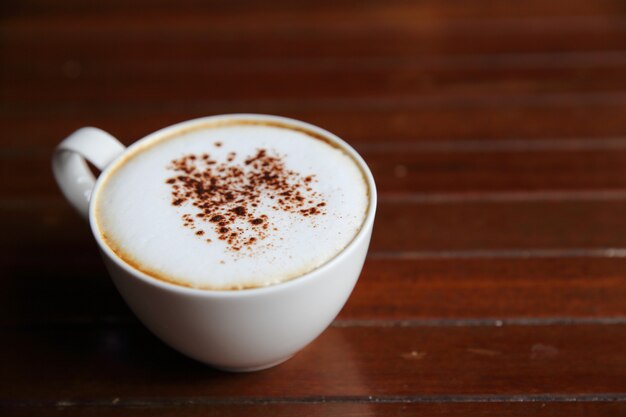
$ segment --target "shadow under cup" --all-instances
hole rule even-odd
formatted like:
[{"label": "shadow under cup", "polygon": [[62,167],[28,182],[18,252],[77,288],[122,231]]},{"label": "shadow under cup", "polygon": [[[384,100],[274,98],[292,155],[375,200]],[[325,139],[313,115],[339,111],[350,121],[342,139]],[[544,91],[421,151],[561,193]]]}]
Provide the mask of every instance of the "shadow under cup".
[{"label": "shadow under cup", "polygon": [[[173,348],[190,357],[212,366],[229,371],[251,371],[271,367],[288,359],[322,333],[342,309],[359,277],[368,249],[374,221],[376,205],[376,188],[371,172],[363,160],[354,149],[332,133],[303,122],[275,116],[241,114],[207,117],[177,124],[151,134],[132,145],[106,167],[95,184],[89,207],[89,218],[93,234],[97,241],[106,267],[120,293],[136,315],[153,333]],[[360,229],[351,242],[332,259],[310,272],[298,277],[278,284],[250,289],[218,291],[192,288],[174,284],[155,278],[124,261],[107,245],[98,227],[94,202],[106,178],[126,156],[141,148],[199,125],[236,123],[249,122],[289,128],[310,133],[339,148],[354,160],[360,169],[366,182],[369,196],[365,218]]]}]

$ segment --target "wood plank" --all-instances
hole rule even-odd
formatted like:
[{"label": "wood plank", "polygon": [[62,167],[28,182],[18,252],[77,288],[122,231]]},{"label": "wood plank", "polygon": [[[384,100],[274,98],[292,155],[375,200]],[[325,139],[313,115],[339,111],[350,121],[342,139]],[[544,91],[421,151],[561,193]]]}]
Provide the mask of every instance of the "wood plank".
[{"label": "wood plank", "polygon": [[468,259],[378,259],[374,258],[367,261],[362,275],[349,301],[338,318],[342,320],[370,320],[453,319],[481,317],[513,318],[520,317],[596,317],[626,316],[626,260],[622,258],[584,258]]},{"label": "wood plank", "polygon": [[315,65],[290,67],[279,62],[263,68],[248,65],[244,62],[234,63],[226,67],[213,68],[212,61],[197,61],[173,64],[166,61],[144,62],[138,65],[124,61],[102,61],[75,63],[78,76],[68,75],[65,61],[54,63],[20,59],[17,64],[3,65],[0,99],[8,103],[70,103],[78,101],[96,101],[100,103],[169,101],[210,99],[215,100],[309,99],[358,98],[372,100],[376,98],[410,98],[429,97],[452,100],[490,98],[505,100],[522,94],[537,93],[623,91],[626,87],[623,75],[626,65],[626,53],[622,53],[622,65],[602,66],[592,62],[570,67],[556,64],[548,68],[511,68],[505,63],[503,69],[486,60],[483,68],[455,68],[433,69],[425,68],[418,62],[410,63],[399,62],[367,68],[367,62],[360,62],[345,66],[336,66],[327,61],[322,67]]},{"label": "wood plank", "polygon": [[[426,196],[438,193],[467,193],[504,192],[555,191],[623,190],[626,186],[626,139],[609,143],[606,150],[585,150],[585,145],[593,147],[593,142],[578,144],[582,149],[572,149],[566,141],[560,142],[562,150],[544,150],[533,148],[529,144],[519,147],[514,143],[508,143],[512,149],[502,149],[507,143],[487,144],[471,149],[459,142],[438,148],[413,151],[405,145],[394,146],[389,144],[374,146],[357,146],[373,173],[379,194],[422,194]],[[41,198],[55,198],[61,195],[52,177],[50,165],[51,148],[45,148],[33,155],[18,155],[8,152],[3,156],[0,151],[0,177],[10,179],[0,182],[0,193],[4,199],[28,198],[35,195]],[[622,149],[613,149],[614,145],[620,145]]]},{"label": "wood plank", "polygon": [[407,10],[426,17],[436,17],[448,19],[461,18],[480,18],[490,20],[501,17],[513,17],[544,16],[549,17],[591,15],[610,13],[626,13],[621,2],[617,0],[599,0],[592,3],[582,0],[545,2],[538,0],[530,0],[523,4],[512,4],[505,0],[487,1],[458,1],[451,3],[443,3],[432,0],[417,2],[402,0],[391,0],[383,3],[371,0],[338,0],[323,3],[313,0],[303,0],[296,3],[286,0],[270,0],[261,5],[253,0],[242,0],[234,4],[230,2],[194,0],[177,1],[169,0],[140,0],[130,3],[123,0],[110,0],[106,2],[87,5],[79,0],[65,0],[61,2],[50,0],[9,0],[3,3],[5,12],[14,15],[91,13],[96,14],[116,12],[121,13],[134,11],[162,15],[171,13],[171,7],[174,3],[180,11],[212,12],[215,14],[256,12],[260,10],[273,11],[316,11],[320,13],[349,9],[365,14],[387,14],[395,10],[399,17],[406,17]]},{"label": "wood plank", "polygon": [[360,327],[330,328],[312,344],[289,361],[276,368],[252,374],[227,374],[212,370],[171,350],[139,326],[59,326],[3,330],[4,338],[0,348],[4,363],[0,389],[3,398],[15,401],[110,401],[117,397],[128,399],[232,399],[237,402],[247,398],[357,397],[370,399],[391,397],[435,396],[444,402],[450,396],[516,396],[546,394],[565,396],[619,394],[626,392],[626,369],[622,360],[626,345],[624,324],[586,325],[431,327]]},{"label": "wood plank", "polygon": [[547,140],[546,146],[564,139],[579,143],[591,144],[614,139],[620,140],[626,136],[626,101],[611,96],[603,100],[583,97],[551,101],[547,100],[513,104],[502,101],[476,103],[452,102],[423,104],[415,103],[358,103],[325,101],[304,103],[300,102],[184,102],[156,103],[137,105],[119,103],[115,105],[102,106],[97,103],[76,103],[72,105],[38,106],[34,103],[24,107],[6,103],[0,106],[0,118],[4,126],[3,152],[16,151],[24,152],[38,150],[48,152],[64,137],[82,126],[96,126],[107,130],[127,144],[151,132],[171,124],[195,118],[218,114],[245,112],[276,114],[307,121],[330,130],[355,145],[383,142],[401,144],[411,143],[414,147],[423,142],[434,141],[431,147],[436,148],[442,141],[450,151],[464,146],[456,140],[481,145],[484,150],[486,140],[511,140],[518,149],[533,146],[531,142],[537,140]]},{"label": "wood plank", "polygon": [[505,32],[513,30],[531,32],[537,28],[524,25],[525,20],[533,19],[540,29],[542,22],[549,20],[555,23],[562,19],[580,23],[581,19],[592,17],[609,20],[613,17],[624,15],[625,11],[619,1],[605,1],[590,5],[587,1],[567,2],[568,8],[556,3],[549,6],[536,0],[521,7],[512,6],[506,1],[489,2],[488,7],[477,7],[471,2],[459,2],[452,5],[433,2],[359,2],[299,3],[269,2],[263,5],[248,2],[245,7],[215,7],[214,3],[199,8],[197,3],[187,8],[184,2],[176,2],[176,8],[150,3],[150,7],[141,7],[139,3],[132,6],[115,4],[105,6],[73,7],[68,3],[29,10],[27,5],[8,4],[5,8],[5,29],[14,32],[25,30],[37,33],[71,32],[81,28],[87,35],[112,30],[107,22],[116,21],[115,31],[120,35],[137,34],[143,31],[158,30],[162,32],[165,26],[175,34],[182,29],[189,33],[205,33],[209,31],[231,31],[234,22],[239,25],[237,32],[247,34],[283,31],[287,29],[293,34],[305,33],[321,37],[330,32],[373,32],[390,27],[400,28],[409,33],[460,27],[468,31],[476,28],[479,32],[497,27]]},{"label": "wood plank", "polygon": [[322,64],[324,60],[347,59],[355,60],[376,58],[395,59],[406,57],[429,60],[439,55],[452,56],[511,54],[529,54],[532,62],[532,54],[571,53],[599,53],[602,60],[602,55],[624,50],[623,21],[608,18],[573,24],[573,29],[557,32],[559,26],[568,25],[548,20],[535,33],[518,29],[511,33],[502,32],[508,26],[536,26],[536,21],[505,22],[486,32],[479,22],[467,29],[448,30],[440,28],[428,33],[394,33],[392,29],[353,34],[336,32],[326,35],[315,31],[297,36],[291,33],[297,26],[280,33],[251,33],[239,35],[232,31],[222,34],[209,31],[205,33],[140,32],[120,34],[116,32],[84,33],[85,28],[61,35],[46,32],[46,44],[38,42],[44,34],[30,29],[24,32],[0,31],[10,41],[1,46],[0,51],[7,60],[23,60],[33,56],[46,60],[65,60],[66,67],[57,68],[70,76],[76,76],[76,64],[89,66],[96,58],[136,62],[139,54],[147,59],[176,61],[210,59],[221,65],[220,61],[267,62],[277,61]]},{"label": "wood plank", "polygon": [[[147,54],[145,49],[138,46],[133,50],[114,48],[106,55],[97,50],[78,54],[75,48],[68,52],[67,45],[47,45],[45,51],[35,54],[23,52],[24,47],[14,42],[7,42],[0,50],[7,61],[0,70],[0,74],[6,82],[34,78],[41,81],[56,79],[69,85],[102,78],[115,79],[126,82],[140,74],[151,79],[158,77],[192,75],[201,80],[204,76],[210,82],[213,78],[236,74],[241,77],[254,73],[261,75],[273,71],[305,77],[314,72],[332,77],[335,72],[337,77],[348,70],[362,77],[370,73],[379,78],[406,77],[406,87],[415,88],[414,84],[419,81],[423,87],[431,81],[463,82],[487,80],[507,76],[511,78],[553,78],[558,84],[557,72],[571,80],[604,81],[592,79],[595,72],[618,78],[614,71],[625,66],[626,50],[617,48],[609,51],[551,52],[475,54],[438,54],[422,55],[408,54],[388,56],[366,56],[355,58],[349,56],[327,57],[304,56],[300,57],[281,56],[276,58],[240,56],[227,59],[204,55],[205,46],[191,45],[176,49],[181,57],[174,57],[170,54],[162,56],[156,53]],[[323,83],[333,82],[332,78],[326,78]],[[129,56],[119,55],[125,51],[129,52]],[[179,78],[177,82],[186,82]]]},{"label": "wood plank", "polygon": [[[484,317],[508,320],[580,318],[626,317],[626,258],[593,258],[449,259],[391,259],[374,257],[367,260],[363,273],[351,297],[339,317],[339,325],[354,321],[383,320],[463,320]],[[18,260],[0,260],[3,272],[0,281],[4,290],[0,294],[0,326],[66,323],[132,323],[136,320],[115,289],[106,272],[93,244],[81,248],[67,248],[61,254],[48,248],[46,257],[34,252]]]},{"label": "wood plank", "polygon": [[301,404],[277,404],[272,400],[238,404],[211,403],[207,405],[183,404],[167,405],[156,405],[143,401],[138,405],[124,406],[124,400],[116,397],[109,401],[110,404],[94,405],[85,405],[78,403],[55,402],[55,405],[41,406],[22,406],[4,407],[7,416],[22,417],[36,414],[49,416],[60,415],[71,417],[105,416],[109,415],[122,416],[179,416],[183,413],[187,416],[255,416],[290,417],[296,415],[336,417],[362,417],[412,415],[423,415],[435,417],[464,417],[468,416],[491,417],[525,417],[531,415],[538,417],[564,415],[571,417],[592,417],[617,416],[626,414],[626,404],[622,402],[592,402],[581,400],[570,402],[498,402],[462,404],[456,403],[410,403],[380,404],[373,399],[350,402],[330,403],[325,400]]},{"label": "wood plank", "polygon": [[471,154],[463,151],[462,145],[458,147],[459,151],[452,149],[448,152],[412,152],[404,146],[389,150],[369,151],[365,146],[362,154],[372,170],[380,194],[428,193],[499,192],[505,191],[513,193],[518,191],[619,189],[626,188],[626,153],[615,149],[596,151],[585,150],[543,151],[520,149],[498,151],[496,144],[487,144],[482,148],[475,148]]},{"label": "wood plank", "polygon": [[380,205],[372,245],[372,250],[401,251],[437,251],[492,250],[505,249],[522,250],[526,249],[624,247],[626,235],[620,232],[626,228],[626,220],[621,214],[626,207],[626,201],[564,201],[470,202],[462,204],[418,204],[389,201]]}]

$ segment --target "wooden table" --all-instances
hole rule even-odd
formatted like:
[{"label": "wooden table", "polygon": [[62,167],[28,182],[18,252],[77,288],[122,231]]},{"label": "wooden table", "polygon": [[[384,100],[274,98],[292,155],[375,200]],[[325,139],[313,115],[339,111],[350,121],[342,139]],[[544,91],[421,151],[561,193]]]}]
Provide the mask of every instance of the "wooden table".
[{"label": "wooden table", "polygon": [[[360,1],[172,1],[3,0],[0,6],[1,184],[0,415],[257,416],[413,415],[430,416],[626,416],[626,5],[622,0]],[[320,338],[285,364],[256,374],[221,373],[186,358],[162,344],[133,317],[108,278],[87,227],[66,204],[52,180],[48,159],[55,144],[79,126],[103,127],[127,144],[160,127],[190,118],[232,112],[256,112],[292,116],[330,129],[354,145],[369,163],[379,184],[380,204],[371,250],[356,291],[335,322]]]}]

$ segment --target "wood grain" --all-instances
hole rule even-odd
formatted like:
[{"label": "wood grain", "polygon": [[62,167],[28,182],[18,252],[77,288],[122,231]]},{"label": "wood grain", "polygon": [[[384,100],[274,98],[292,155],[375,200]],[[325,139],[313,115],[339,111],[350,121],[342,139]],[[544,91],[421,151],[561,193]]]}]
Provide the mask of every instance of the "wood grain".
[{"label": "wood grain", "polygon": [[[152,0],[91,2],[75,0],[7,0],[0,2],[0,240],[0,358],[0,415],[267,415],[626,416],[626,220],[626,36],[626,8],[621,0],[489,1],[255,1]],[[254,374],[223,374],[183,357],[158,341],[132,315],[108,278],[89,230],[62,199],[50,175],[49,157],[56,143],[80,126],[94,125],[108,130],[127,144],[159,128],[196,117],[237,112],[273,113],[311,122],[342,136],[365,156],[377,179],[380,201],[371,250],[358,286],[340,316],[319,339],[282,366]]]}]

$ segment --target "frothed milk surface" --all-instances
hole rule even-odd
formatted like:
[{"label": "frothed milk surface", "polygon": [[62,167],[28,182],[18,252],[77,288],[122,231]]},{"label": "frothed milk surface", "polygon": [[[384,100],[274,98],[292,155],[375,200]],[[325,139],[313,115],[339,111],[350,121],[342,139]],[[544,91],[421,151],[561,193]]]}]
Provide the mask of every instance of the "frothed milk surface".
[{"label": "frothed milk surface", "polygon": [[106,244],[126,263],[158,279],[189,287],[220,290],[252,288],[270,285],[296,278],[319,267],[333,258],[349,244],[361,228],[367,213],[369,196],[366,181],[357,163],[343,150],[316,134],[277,123],[232,120],[226,123],[197,125],[137,149],[114,166],[94,198],[97,227]]}]

